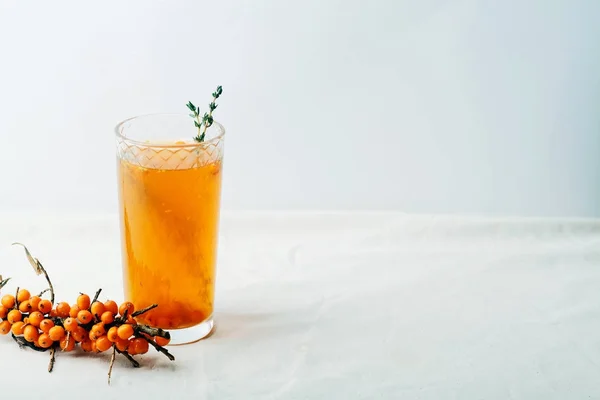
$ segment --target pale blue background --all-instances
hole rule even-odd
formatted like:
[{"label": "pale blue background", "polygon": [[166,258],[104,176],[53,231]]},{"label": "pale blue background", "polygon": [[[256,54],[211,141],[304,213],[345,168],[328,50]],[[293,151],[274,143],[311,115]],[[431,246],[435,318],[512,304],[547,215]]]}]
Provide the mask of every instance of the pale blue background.
[{"label": "pale blue background", "polygon": [[112,127],[120,120],[143,112],[182,111],[188,99],[204,104],[214,86],[222,83],[225,92],[216,116],[228,129],[223,206],[228,209],[397,209],[412,212],[482,213],[509,215],[562,216],[600,216],[600,0],[350,1],[346,0],[260,1],[141,1],[65,2],[3,0],[0,4],[0,93],[1,177],[0,208],[5,211],[30,210],[115,212],[116,204]]}]

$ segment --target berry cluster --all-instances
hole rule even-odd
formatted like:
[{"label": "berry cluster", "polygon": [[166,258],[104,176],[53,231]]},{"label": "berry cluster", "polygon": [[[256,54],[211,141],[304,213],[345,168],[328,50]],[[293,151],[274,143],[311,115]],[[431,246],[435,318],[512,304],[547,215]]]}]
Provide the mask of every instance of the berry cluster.
[{"label": "berry cluster", "polygon": [[38,349],[48,349],[57,344],[63,352],[73,351],[78,343],[84,352],[103,352],[109,350],[114,346],[119,352],[134,355],[148,353],[150,340],[163,347],[169,343],[169,336],[161,332],[153,338],[144,332],[144,328],[140,331],[134,318],[134,305],[130,302],[125,302],[119,306],[112,299],[105,302],[96,301],[92,302],[88,294],[81,294],[73,306],[66,302],[58,303],[54,308],[51,302],[38,296],[32,296],[28,290],[20,289],[16,296],[9,294],[2,297],[0,303],[0,335],[11,333],[17,338],[21,338]]},{"label": "berry cluster", "polygon": [[[56,351],[69,352],[73,351],[78,347],[85,352],[100,353],[113,349],[109,370],[109,384],[116,353],[123,354],[136,368],[139,364],[132,356],[148,353],[150,345],[174,362],[175,358],[163,347],[169,344],[170,334],[164,330],[137,323],[135,318],[158,306],[154,304],[141,310],[136,310],[132,302],[124,302],[119,306],[114,300],[99,301],[100,288],[93,298],[82,292],[71,306],[68,302],[61,302],[54,305],[54,293],[53,286],[43,265],[23,246],[29,261],[39,275],[44,275],[49,285],[48,289],[37,295],[32,295],[28,289],[17,289],[15,294],[6,294],[0,298],[0,335],[10,335],[20,346],[30,348],[37,351],[50,351],[49,373],[53,369]],[[0,290],[8,283],[9,279],[3,280],[0,275]],[[47,291],[50,295],[50,299],[41,298]]]}]

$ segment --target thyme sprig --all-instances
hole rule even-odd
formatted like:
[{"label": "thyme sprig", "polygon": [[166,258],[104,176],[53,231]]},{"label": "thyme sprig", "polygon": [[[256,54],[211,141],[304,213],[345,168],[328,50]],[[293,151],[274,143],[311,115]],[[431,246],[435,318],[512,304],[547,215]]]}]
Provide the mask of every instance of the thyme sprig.
[{"label": "thyme sprig", "polygon": [[195,141],[201,143],[205,140],[206,131],[214,122],[212,114],[218,105],[214,102],[222,95],[222,86],[218,86],[212,94],[213,100],[208,104],[209,111],[204,113],[202,117],[200,117],[200,108],[196,106],[190,101],[185,105],[192,113],[188,115],[193,118],[195,127],[198,129],[198,134],[194,138]]}]

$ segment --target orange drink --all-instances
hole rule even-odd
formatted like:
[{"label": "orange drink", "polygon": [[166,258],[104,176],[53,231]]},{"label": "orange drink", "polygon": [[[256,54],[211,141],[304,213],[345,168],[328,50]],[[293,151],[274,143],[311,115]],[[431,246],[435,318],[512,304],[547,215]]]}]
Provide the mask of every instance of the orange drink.
[{"label": "orange drink", "polygon": [[[138,310],[155,303],[159,306],[137,318],[139,322],[155,327],[172,330],[173,343],[177,344],[177,332],[188,332],[182,336],[181,342],[189,342],[207,335],[213,327],[212,317],[214,308],[216,263],[222,169],[223,127],[216,123],[211,128],[214,138],[207,137],[206,142],[181,141],[149,140],[148,142],[131,139],[128,133],[138,120],[132,118],[117,127],[119,205],[122,236],[123,281],[125,297],[133,302]],[[149,116],[137,118],[172,118],[173,129],[178,129],[178,116]],[[185,131],[193,133],[195,128],[186,124]]]}]

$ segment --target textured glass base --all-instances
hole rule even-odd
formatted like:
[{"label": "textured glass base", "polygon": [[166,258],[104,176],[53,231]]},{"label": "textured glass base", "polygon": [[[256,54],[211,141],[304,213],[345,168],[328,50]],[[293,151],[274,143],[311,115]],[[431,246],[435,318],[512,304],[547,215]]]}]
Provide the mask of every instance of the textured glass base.
[{"label": "textured glass base", "polygon": [[212,315],[210,317],[198,325],[188,328],[183,329],[169,330],[171,336],[171,340],[168,346],[173,346],[189,344],[194,343],[202,339],[209,337],[213,333],[214,329],[214,323]]}]

